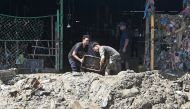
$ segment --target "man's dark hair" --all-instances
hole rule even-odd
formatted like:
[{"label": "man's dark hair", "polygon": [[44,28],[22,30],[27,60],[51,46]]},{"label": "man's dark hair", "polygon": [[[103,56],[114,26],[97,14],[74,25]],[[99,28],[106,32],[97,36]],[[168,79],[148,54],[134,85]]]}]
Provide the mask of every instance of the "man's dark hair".
[{"label": "man's dark hair", "polygon": [[92,45],[93,49],[96,45],[100,45],[99,44],[98,42],[94,42]]},{"label": "man's dark hair", "polygon": [[84,40],[86,38],[90,39],[90,36],[88,35],[83,35],[82,40]]}]

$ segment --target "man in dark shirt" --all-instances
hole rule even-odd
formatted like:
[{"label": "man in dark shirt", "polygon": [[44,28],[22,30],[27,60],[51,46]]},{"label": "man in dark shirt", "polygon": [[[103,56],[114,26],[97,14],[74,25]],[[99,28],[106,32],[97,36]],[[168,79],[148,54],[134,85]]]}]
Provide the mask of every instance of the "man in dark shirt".
[{"label": "man in dark shirt", "polygon": [[136,56],[134,57],[138,57],[138,51],[137,46],[138,42],[137,41],[140,35],[138,28],[136,28],[131,39],[131,57]]},{"label": "man in dark shirt", "polygon": [[[120,43],[119,50],[121,57],[122,70],[126,70],[129,66],[128,67],[127,56],[126,49],[127,49],[129,41],[129,36],[128,38],[129,33],[127,32],[126,23],[124,22],[122,22],[118,25],[116,37],[119,37],[118,34],[120,35]],[[120,34],[117,32],[120,31]]]},{"label": "man in dark shirt", "polygon": [[87,55],[96,56],[96,57],[100,57],[99,54],[100,53],[95,52],[93,49],[93,45],[94,41],[90,41],[88,48],[88,51]]},{"label": "man in dark shirt", "polygon": [[74,76],[80,75],[79,70],[80,72],[80,66],[83,60],[83,57],[86,53],[87,55],[88,50],[88,46],[89,42],[90,38],[89,40],[89,35],[84,35],[82,39],[82,42],[79,42],[74,45],[68,55],[69,62],[71,66],[72,70]]},{"label": "man in dark shirt", "polygon": [[102,69],[105,65],[106,69],[105,70],[105,75],[116,74],[118,74],[121,70],[121,64],[120,62],[121,58],[119,53],[113,48],[109,46],[101,46],[96,42],[94,42],[93,45],[93,50],[99,53],[100,55],[100,65]]}]

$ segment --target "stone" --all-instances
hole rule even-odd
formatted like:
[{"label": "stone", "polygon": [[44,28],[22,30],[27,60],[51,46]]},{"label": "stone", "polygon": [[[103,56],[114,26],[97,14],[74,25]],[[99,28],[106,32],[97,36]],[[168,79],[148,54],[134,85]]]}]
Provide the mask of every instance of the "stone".
[{"label": "stone", "polygon": [[186,96],[187,94],[188,101],[190,101],[190,92],[185,92]]},{"label": "stone", "polygon": [[152,104],[150,103],[146,103],[142,105],[141,109],[152,109]]},{"label": "stone", "polygon": [[41,91],[39,90],[35,92],[35,95],[38,96],[45,96],[43,95],[48,96],[52,93],[48,91]]},{"label": "stone", "polygon": [[91,103],[89,107],[89,109],[102,109],[95,103]]},{"label": "stone", "polygon": [[12,79],[12,78],[16,76],[17,72],[17,69],[15,68],[10,68],[12,69],[4,70],[0,70],[0,80],[4,81],[5,82]]},{"label": "stone", "polygon": [[190,102],[186,102],[188,103],[183,104],[180,109],[190,109]]},{"label": "stone", "polygon": [[78,101],[74,101],[71,105],[70,108],[73,109],[84,109],[80,104]]},{"label": "stone", "polygon": [[138,93],[139,95],[139,90],[136,88],[133,88],[129,89],[125,89],[121,91],[122,97],[133,97],[137,95]]},{"label": "stone", "polygon": [[3,90],[7,90],[11,89],[11,86],[9,85],[4,85],[4,84],[0,86],[0,89]]},{"label": "stone", "polygon": [[3,81],[1,79],[0,81],[0,85],[3,85]]},{"label": "stone", "polygon": [[15,90],[13,90],[9,92],[10,96],[13,97],[17,97],[19,93],[19,91]]},{"label": "stone", "polygon": [[117,74],[119,75],[123,75],[129,72],[127,71],[122,71]]}]

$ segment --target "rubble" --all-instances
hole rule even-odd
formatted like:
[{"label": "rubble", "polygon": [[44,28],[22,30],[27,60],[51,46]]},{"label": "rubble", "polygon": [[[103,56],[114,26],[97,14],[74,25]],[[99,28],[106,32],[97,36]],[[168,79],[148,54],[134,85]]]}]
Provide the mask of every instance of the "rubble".
[{"label": "rubble", "polygon": [[69,72],[62,74],[19,74],[11,80],[7,81],[8,84],[1,83],[0,86],[0,109],[4,109],[6,108],[11,109],[15,108],[22,109],[72,109],[180,109],[190,109],[189,105],[190,101],[190,91],[186,90],[185,92],[186,84],[187,80],[190,80],[189,73],[175,81],[163,78],[158,71],[150,71],[138,73],[130,70],[120,72],[118,75],[103,76],[95,73],[82,73],[82,76],[74,76]]}]

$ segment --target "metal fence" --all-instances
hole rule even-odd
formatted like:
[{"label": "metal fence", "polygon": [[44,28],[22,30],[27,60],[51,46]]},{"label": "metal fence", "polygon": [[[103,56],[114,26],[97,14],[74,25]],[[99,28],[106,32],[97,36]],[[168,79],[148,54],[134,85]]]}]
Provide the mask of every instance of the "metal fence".
[{"label": "metal fence", "polygon": [[56,45],[56,41],[52,40],[0,40],[0,69],[4,69],[14,67],[18,67],[22,69],[26,68],[31,68],[36,66],[38,65],[31,65],[31,67],[29,67],[30,65],[27,64],[32,64],[31,59],[32,60],[34,60],[37,64],[40,62],[36,62],[40,60],[42,61],[39,68],[55,68],[56,58],[57,56],[58,58],[58,47],[54,45]]},{"label": "metal fence", "polygon": [[58,36],[59,36],[59,32],[57,29],[59,24],[56,25],[56,16],[31,17],[17,17],[13,16],[3,15],[0,14],[0,69],[5,69],[13,67],[17,67],[21,69],[30,69],[34,70],[35,67],[40,69],[49,68],[57,69],[58,64],[59,50],[59,44],[60,42]]}]

